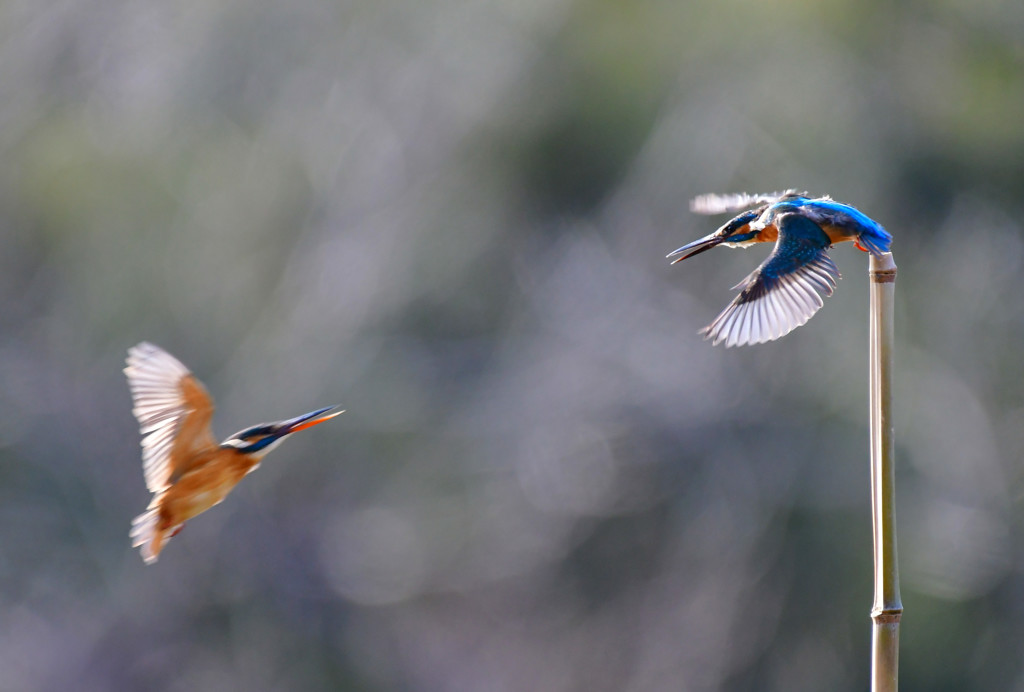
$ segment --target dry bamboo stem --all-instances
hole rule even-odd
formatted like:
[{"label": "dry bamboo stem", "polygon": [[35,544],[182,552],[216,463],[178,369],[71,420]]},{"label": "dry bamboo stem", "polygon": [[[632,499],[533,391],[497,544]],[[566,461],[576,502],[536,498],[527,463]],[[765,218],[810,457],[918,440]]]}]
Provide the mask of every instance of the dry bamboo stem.
[{"label": "dry bamboo stem", "polygon": [[891,413],[894,312],[893,300],[897,268],[890,252],[879,256],[870,256],[870,414],[871,470],[875,589],[871,615],[873,622],[872,651],[872,692],[896,692],[898,685],[898,655],[900,619],[903,611],[899,589],[895,514],[893,421]]}]

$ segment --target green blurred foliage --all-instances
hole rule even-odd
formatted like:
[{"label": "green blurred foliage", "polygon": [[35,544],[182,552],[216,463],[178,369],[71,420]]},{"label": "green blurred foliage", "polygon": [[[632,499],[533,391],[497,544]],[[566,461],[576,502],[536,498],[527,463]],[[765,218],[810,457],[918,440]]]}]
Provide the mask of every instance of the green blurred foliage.
[{"label": "green blurred foliage", "polygon": [[[1009,690],[1023,687],[1024,579],[1021,545],[1024,430],[1021,188],[1024,184],[1024,8],[1006,0],[965,3],[539,0],[388,2],[68,2],[5,4],[0,11],[0,562],[0,688],[15,690],[859,690],[867,688],[871,574],[867,447],[866,259],[846,246],[833,253],[846,278],[815,320],[778,342],[745,349],[715,349],[696,336],[765,253],[718,251],[670,268],[663,255],[713,229],[719,221],[689,214],[687,200],[699,193],[802,188],[856,205],[891,230],[898,267],[896,410],[904,616],[900,677],[903,690]],[[287,443],[221,505],[189,524],[150,568],[128,547],[128,521],[148,503],[122,364],[126,348],[143,339],[163,345],[199,374],[217,400],[216,435],[338,402],[350,412]]]}]

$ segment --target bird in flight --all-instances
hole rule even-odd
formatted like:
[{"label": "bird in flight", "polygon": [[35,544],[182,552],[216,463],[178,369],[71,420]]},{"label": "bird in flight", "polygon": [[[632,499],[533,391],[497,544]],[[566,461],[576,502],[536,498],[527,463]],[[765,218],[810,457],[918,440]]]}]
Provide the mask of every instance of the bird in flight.
[{"label": "bird in flight", "polygon": [[133,520],[130,535],[133,547],[141,547],[142,558],[147,564],[155,562],[167,541],[181,530],[185,522],[221,502],[243,477],[257,468],[263,457],[290,435],[333,418],[343,412],[335,407],[322,408],[292,419],[253,426],[236,433],[218,444],[210,431],[214,403],[202,383],[176,358],[153,344],[143,342],[129,349],[125,371],[134,404],[133,413],[140,425],[144,477],[148,488],[154,495],[146,511]]},{"label": "bird in flight", "polygon": [[732,289],[742,291],[715,320],[700,332],[714,344],[725,343],[726,347],[767,342],[778,339],[809,320],[824,305],[820,294],[831,295],[840,276],[838,269],[826,252],[834,243],[852,240],[857,248],[877,256],[889,252],[892,236],[880,225],[853,207],[824,197],[811,198],[804,192],[788,190],[770,194],[703,195],[693,200],[690,209],[703,215],[742,211],[714,232],[674,251],[667,256],[674,264],[717,246],[746,247],[765,242],[776,242],[775,248],[765,261]]}]

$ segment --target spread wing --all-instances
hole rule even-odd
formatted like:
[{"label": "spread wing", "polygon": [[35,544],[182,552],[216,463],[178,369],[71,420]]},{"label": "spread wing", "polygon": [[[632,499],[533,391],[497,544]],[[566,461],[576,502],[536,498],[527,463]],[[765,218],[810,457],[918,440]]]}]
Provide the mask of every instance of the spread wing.
[{"label": "spread wing", "polygon": [[133,413],[139,422],[142,439],[144,477],[149,491],[158,493],[171,485],[172,480],[187,471],[196,451],[217,445],[209,428],[214,406],[205,388],[180,361],[153,344],[143,342],[129,349],[125,371],[134,403]]},{"label": "spread wing", "polygon": [[786,197],[794,197],[803,196],[808,194],[791,189],[785,191],[762,194],[739,193],[733,194],[704,194],[693,199],[690,204],[690,208],[693,212],[706,215],[713,215],[728,212],[744,211],[757,207],[763,208]]},{"label": "spread wing", "polygon": [[830,243],[829,238],[817,224],[799,215],[788,214],[777,219],[779,238],[774,250],[760,266],[735,288],[742,288],[742,292],[702,333],[715,344],[724,342],[726,346],[753,344],[775,340],[807,322],[823,304],[820,294],[831,295],[840,275],[836,266],[826,253]]}]

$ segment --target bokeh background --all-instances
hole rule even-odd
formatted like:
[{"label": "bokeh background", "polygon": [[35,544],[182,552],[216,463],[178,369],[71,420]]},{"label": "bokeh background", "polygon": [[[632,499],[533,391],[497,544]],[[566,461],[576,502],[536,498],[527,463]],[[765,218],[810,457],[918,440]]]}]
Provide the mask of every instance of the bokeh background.
[{"label": "bokeh background", "polygon": [[[832,253],[845,277],[816,318],[779,342],[750,348],[715,349],[697,335],[769,249],[712,252],[671,268],[663,256],[723,222],[688,212],[696,193],[802,188],[856,205],[892,231],[898,271],[896,403],[899,519],[903,595],[902,690],[1024,690],[1024,472],[1024,297],[1024,5],[1008,0],[878,3],[639,0],[203,1],[16,0],[0,10],[0,690],[450,690],[454,691],[867,690],[871,572],[867,424],[867,257],[847,245]],[[288,442],[219,506],[188,525],[151,567],[128,544],[129,521],[148,504],[123,366],[126,348],[143,339],[162,345],[192,367],[217,398],[216,435],[338,403],[349,413]]]}]

